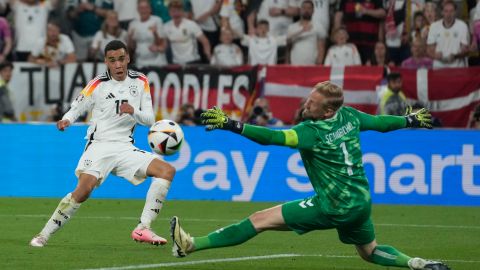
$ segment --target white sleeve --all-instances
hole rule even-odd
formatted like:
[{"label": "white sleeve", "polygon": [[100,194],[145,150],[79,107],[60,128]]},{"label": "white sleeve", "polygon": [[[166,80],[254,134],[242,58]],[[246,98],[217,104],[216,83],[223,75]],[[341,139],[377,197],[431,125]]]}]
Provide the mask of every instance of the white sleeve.
[{"label": "white sleeve", "polygon": [[460,31],[460,43],[463,45],[468,46],[470,44],[469,39],[469,33],[468,26],[464,23],[462,23],[462,31]]},{"label": "white sleeve", "polygon": [[134,110],[133,117],[137,123],[144,125],[149,127],[155,123],[155,118],[153,110],[152,102],[149,84],[147,77],[145,75],[141,75],[139,79],[143,81],[144,86],[144,90],[142,93],[142,97],[140,107],[137,111],[137,109]]},{"label": "white sleeve", "polygon": [[243,63],[243,54],[241,49],[236,44],[235,47],[235,61],[237,64],[238,65],[242,65]]},{"label": "white sleeve", "polygon": [[87,111],[88,111],[93,107],[94,103],[93,95],[94,91],[98,86],[101,82],[99,79],[95,78],[96,79],[91,80],[72,103],[70,108],[68,112],[62,117],[62,120],[69,120],[73,124],[78,118],[80,116]]},{"label": "white sleeve", "polygon": [[357,48],[355,44],[351,44],[352,52],[354,63],[356,65],[362,65],[360,55]]},{"label": "white sleeve", "polygon": [[198,38],[203,35],[203,32],[198,24],[192,21],[191,22],[189,25],[189,27],[195,37]]},{"label": "white sleeve", "polygon": [[91,43],[91,48],[96,50],[99,49],[100,49],[100,45],[101,35],[103,34],[101,30],[100,30],[98,31],[97,31]]},{"label": "white sleeve", "polygon": [[331,66],[332,64],[332,55],[333,47],[329,48],[326,56],[324,61],[324,65],[327,66]]},{"label": "white sleeve", "polygon": [[72,41],[68,36],[64,35],[65,47],[64,46],[65,50],[65,53],[70,54],[75,52],[75,49]]},{"label": "white sleeve", "polygon": [[159,19],[157,20],[156,21],[156,28],[158,36],[162,38],[165,38],[165,34],[163,22],[161,18],[157,17]]},{"label": "white sleeve", "polygon": [[428,32],[427,45],[431,45],[436,44],[436,38],[435,40],[436,33],[436,29],[435,24],[432,24]]}]

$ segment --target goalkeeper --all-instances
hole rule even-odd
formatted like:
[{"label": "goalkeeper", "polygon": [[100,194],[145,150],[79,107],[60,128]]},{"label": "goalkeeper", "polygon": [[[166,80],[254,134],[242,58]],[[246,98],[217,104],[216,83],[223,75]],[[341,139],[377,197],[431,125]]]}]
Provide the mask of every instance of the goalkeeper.
[{"label": "goalkeeper", "polygon": [[303,234],[313,230],[336,229],[341,242],[355,246],[358,253],[363,259],[374,264],[415,269],[450,270],[448,266],[440,262],[411,257],[402,253],[392,246],[377,244],[371,217],[371,200],[368,183],[363,166],[359,135],[360,131],[373,130],[384,132],[405,128],[432,128],[430,113],[424,108],[414,114],[408,111],[406,116],[391,116],[385,115],[373,116],[342,105],[344,100],[342,89],[328,81],[317,84],[311,92],[304,106],[303,117],[306,120],[290,129],[276,130],[245,124],[229,119],[224,112],[216,108],[210,109],[202,114],[202,123],[207,125],[207,130],[219,129],[230,130],[263,145],[281,145],[297,148],[300,152],[304,166],[315,191],[315,195],[304,200],[296,200],[254,213],[248,218],[201,237],[192,237],[181,228],[178,216],[172,218],[171,225],[171,232],[173,240],[173,254],[177,257],[183,257],[190,253],[205,249],[238,245],[267,230],[292,230],[299,234]]}]

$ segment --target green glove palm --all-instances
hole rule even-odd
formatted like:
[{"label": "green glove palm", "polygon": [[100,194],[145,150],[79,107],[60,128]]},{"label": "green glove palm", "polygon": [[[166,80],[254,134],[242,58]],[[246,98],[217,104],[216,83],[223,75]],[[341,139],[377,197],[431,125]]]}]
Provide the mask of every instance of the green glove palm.
[{"label": "green glove palm", "polygon": [[230,119],[225,112],[218,108],[214,106],[213,108],[209,109],[200,115],[202,124],[206,125],[206,130],[209,131],[216,129],[230,130],[237,133],[241,133],[243,129],[243,123],[235,120]]},{"label": "green glove palm", "polygon": [[411,106],[407,106],[405,117],[406,119],[406,125],[407,127],[416,128],[423,128],[432,129],[432,117],[430,113],[427,109],[423,108],[418,111],[413,113],[412,111],[412,107]]}]

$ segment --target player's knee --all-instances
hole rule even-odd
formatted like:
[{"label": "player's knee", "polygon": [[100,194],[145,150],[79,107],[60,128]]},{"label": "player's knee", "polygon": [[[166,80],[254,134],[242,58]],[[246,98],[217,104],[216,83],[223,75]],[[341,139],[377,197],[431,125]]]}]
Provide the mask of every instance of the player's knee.
[{"label": "player's knee", "polygon": [[261,232],[265,230],[266,229],[264,225],[265,218],[263,212],[261,211],[257,211],[249,216],[249,218],[253,226],[257,232]]},{"label": "player's knee", "polygon": [[169,180],[173,180],[174,174],[175,176],[176,171],[175,167],[165,162],[160,164],[156,167],[155,174],[152,176]]},{"label": "player's knee", "polygon": [[72,198],[78,203],[82,203],[87,200],[90,196],[90,195],[93,190],[93,188],[90,188],[86,187],[82,189],[77,189],[73,192],[72,193]]}]

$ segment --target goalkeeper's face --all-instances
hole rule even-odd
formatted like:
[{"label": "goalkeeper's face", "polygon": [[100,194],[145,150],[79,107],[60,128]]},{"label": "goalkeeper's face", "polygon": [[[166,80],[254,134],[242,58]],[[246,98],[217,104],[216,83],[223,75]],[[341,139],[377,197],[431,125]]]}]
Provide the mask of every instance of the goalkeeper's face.
[{"label": "goalkeeper's face", "polygon": [[127,75],[127,68],[129,61],[129,56],[125,50],[125,49],[121,48],[121,49],[107,51],[107,53],[105,57],[105,62],[111,75],[114,79],[118,81],[124,81]]},{"label": "goalkeeper's face", "polygon": [[326,97],[322,94],[313,89],[305,103],[304,108],[302,115],[304,119],[309,120],[322,120],[330,118],[335,114],[335,111],[330,108],[326,105]]}]

